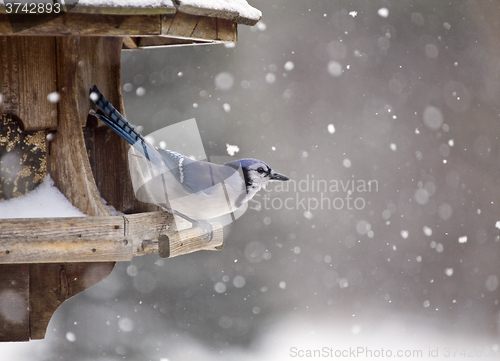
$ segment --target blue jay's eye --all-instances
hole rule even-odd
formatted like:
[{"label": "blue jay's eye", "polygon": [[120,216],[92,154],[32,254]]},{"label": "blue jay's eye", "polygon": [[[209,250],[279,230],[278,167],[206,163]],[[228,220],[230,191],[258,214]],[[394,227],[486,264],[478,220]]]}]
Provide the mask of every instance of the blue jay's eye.
[{"label": "blue jay's eye", "polygon": [[266,171],[261,167],[260,167],[256,170],[258,171],[256,172],[263,173]]}]

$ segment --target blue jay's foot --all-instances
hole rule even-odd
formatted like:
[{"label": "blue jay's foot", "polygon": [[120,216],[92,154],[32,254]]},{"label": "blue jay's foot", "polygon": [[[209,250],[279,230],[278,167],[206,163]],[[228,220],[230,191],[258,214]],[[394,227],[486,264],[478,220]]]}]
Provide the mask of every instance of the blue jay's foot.
[{"label": "blue jay's foot", "polygon": [[213,228],[211,224],[208,221],[204,220],[195,220],[181,213],[176,211],[169,208],[167,208],[168,211],[178,216],[183,218],[188,221],[192,224],[191,228],[195,228],[198,227],[203,229],[204,230],[205,238],[208,238],[208,242],[212,241],[213,237]]},{"label": "blue jay's foot", "polygon": [[204,221],[196,221],[192,222],[192,228],[200,227],[200,228],[204,229],[205,238],[208,238],[208,242],[212,241],[213,237],[213,228],[211,224],[207,221],[203,220]]}]

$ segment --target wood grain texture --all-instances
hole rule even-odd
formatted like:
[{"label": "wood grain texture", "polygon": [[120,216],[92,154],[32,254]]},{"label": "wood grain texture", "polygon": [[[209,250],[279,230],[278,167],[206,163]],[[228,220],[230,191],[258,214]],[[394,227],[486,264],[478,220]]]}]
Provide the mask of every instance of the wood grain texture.
[{"label": "wood grain texture", "polygon": [[[128,157],[129,144],[120,137],[107,126],[87,130],[86,137],[90,158],[90,162],[96,183],[101,195],[109,204],[114,206],[118,210],[126,214],[156,211],[162,210],[158,206],[138,201],[135,195],[130,177]],[[117,108],[123,115],[124,113],[120,106],[121,102],[117,102]]]},{"label": "wood grain texture", "polygon": [[77,58],[75,90],[77,95],[79,116],[82,125],[86,125],[89,109],[92,103],[89,98],[89,90],[93,85],[97,85],[100,90],[107,98],[119,111],[123,111],[123,103],[121,91],[121,77],[120,66],[121,58],[122,38],[118,37],[80,37],[75,56]]},{"label": "wood grain texture", "polygon": [[222,19],[217,19],[217,39],[221,41],[222,42],[226,42],[233,43],[237,42],[237,25],[234,21]]},{"label": "wood grain texture", "polygon": [[176,13],[173,19],[169,26],[165,35],[187,38],[191,38],[194,31],[201,17],[186,14],[182,13]]},{"label": "wood grain texture", "polygon": [[78,218],[42,218],[35,221],[28,219],[21,219],[3,220],[0,224],[0,259],[3,255],[7,259],[16,263],[71,262],[87,262],[131,260],[132,246],[124,238],[124,221],[119,217],[80,217]]},{"label": "wood grain texture", "polygon": [[223,245],[223,230],[220,224],[213,223],[214,233],[211,242],[207,239],[202,228],[192,228],[189,222],[182,220],[173,221],[173,216],[167,212],[149,212],[122,216],[55,218],[21,219],[0,219],[0,264],[28,263],[85,262],[114,261],[127,261],[136,256],[155,253],[159,253],[159,239],[168,242],[168,247],[164,248],[169,250],[167,257],[172,257],[201,250],[220,250]]},{"label": "wood grain texture", "polygon": [[80,60],[78,51],[80,38],[75,37],[57,38],[58,63],[57,61],[58,87],[61,98],[59,104],[59,122],[57,131],[54,138],[50,144],[50,153],[48,157],[48,170],[52,177],[56,186],[65,196],[69,201],[87,215],[96,216],[105,216],[110,214],[102,202],[93,177],[85,147],[81,123],[78,116],[81,112],[79,101],[81,95],[77,92],[81,89],[75,76]]},{"label": "wood grain texture", "polygon": [[0,91],[4,97],[0,107],[1,112],[14,115],[21,119],[25,131],[55,128],[57,124],[57,104],[50,102],[47,98],[48,94],[57,91],[55,67],[56,60],[55,43],[55,38],[49,37],[42,38],[30,36],[24,37],[14,37],[0,36]]},{"label": "wood grain texture", "polygon": [[123,37],[123,48],[121,49],[136,49],[137,47],[138,39],[142,39],[139,37],[131,37],[125,36],[127,37]]},{"label": "wood grain texture", "polygon": [[0,342],[13,341],[28,341],[30,336],[29,323],[29,265],[0,265]]},{"label": "wood grain texture", "polygon": [[180,12],[174,15],[166,15],[162,16],[161,35],[181,39],[190,39],[194,41],[229,42],[237,42],[237,25],[234,21],[230,20],[207,17],[187,14]]},{"label": "wood grain texture", "polygon": [[[110,15],[75,13],[65,13],[64,15],[57,17],[50,21],[41,24],[35,27],[31,26],[33,19],[29,16],[10,17],[5,14],[0,14],[0,35],[12,35],[59,36],[146,36],[159,35],[161,28],[161,15]],[[23,30],[14,31],[13,28]]]},{"label": "wood grain texture", "polygon": [[56,309],[66,300],[83,291],[107,277],[114,267],[114,262],[108,263],[64,263],[42,264],[31,264],[29,269],[30,275],[30,323],[31,339],[42,339],[45,337],[46,329],[51,318]]},{"label": "wood grain texture", "polygon": [[[155,7],[135,6],[93,6],[77,4],[76,6],[72,7],[71,12],[76,13],[90,13],[94,14],[117,15],[145,15],[168,14],[177,12],[174,6],[159,6]],[[1,12],[1,6],[0,9]]]},{"label": "wood grain texture", "polygon": [[[129,49],[137,49],[137,44],[142,43],[139,47],[149,47],[204,44],[208,43],[235,42],[237,38],[237,25],[234,21],[209,17],[192,15],[179,12],[160,15],[135,17],[88,14],[76,14],[70,13],[34,27],[14,32],[6,15],[0,14],[0,35],[16,35],[14,36],[4,36],[4,43],[0,48],[0,54],[2,54],[1,48],[8,49],[11,43],[19,43],[21,48],[18,52],[13,51],[11,57],[27,49],[34,53],[40,52],[29,59],[41,59],[37,64],[26,64],[28,71],[34,66],[41,70],[54,68],[46,65],[55,61],[54,51],[55,41],[53,37],[64,35],[68,36],[99,37],[126,37],[125,47]],[[44,78],[40,85],[47,86],[51,84],[53,89],[55,76],[45,71],[38,74]],[[29,87],[29,81],[33,82],[38,78],[28,78],[22,83],[30,91],[36,87]],[[47,112],[39,111],[46,118],[48,113],[54,123],[55,115],[52,111]],[[3,61],[4,72],[12,68],[7,62]],[[46,103],[56,109],[56,104],[48,102],[45,98]],[[17,110],[19,102],[9,106]],[[31,91],[31,95],[36,95],[43,93]],[[101,52],[91,52],[95,55],[106,54]],[[26,44],[25,39],[29,39],[30,43]],[[51,42],[51,47],[47,46],[47,42]],[[48,95],[53,90],[44,92]],[[38,39],[43,39],[41,44]],[[53,122],[50,127],[55,127]]]},{"label": "wood grain texture", "polygon": [[217,19],[215,18],[204,17],[200,17],[195,28],[194,29],[190,37],[196,38],[205,39],[210,39],[214,40],[218,39]]}]

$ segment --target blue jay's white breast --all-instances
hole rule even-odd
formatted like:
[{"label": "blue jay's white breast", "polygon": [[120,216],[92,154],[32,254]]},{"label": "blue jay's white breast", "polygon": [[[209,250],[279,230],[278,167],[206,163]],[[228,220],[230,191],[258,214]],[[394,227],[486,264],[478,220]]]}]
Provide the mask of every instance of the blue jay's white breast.
[{"label": "blue jay's white breast", "polygon": [[136,191],[136,196],[140,201],[157,204],[177,211],[195,220],[206,220],[218,217],[233,212],[241,206],[241,202],[245,198],[246,192],[245,182],[239,172],[231,168],[223,166],[215,166],[223,171],[227,171],[228,177],[219,182],[201,189],[196,192],[189,191],[174,175],[171,171],[166,170],[159,175],[146,182],[141,188]]}]

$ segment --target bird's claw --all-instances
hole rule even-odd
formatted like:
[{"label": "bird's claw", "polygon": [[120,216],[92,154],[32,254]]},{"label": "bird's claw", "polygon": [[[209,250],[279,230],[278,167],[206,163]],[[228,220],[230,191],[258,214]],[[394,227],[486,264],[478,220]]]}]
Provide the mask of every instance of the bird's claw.
[{"label": "bird's claw", "polygon": [[213,228],[211,224],[207,221],[195,221],[193,224],[193,228],[195,227],[199,227],[203,229],[204,230],[205,238],[206,240],[208,237],[208,242],[212,241],[213,237]]}]

